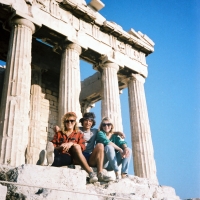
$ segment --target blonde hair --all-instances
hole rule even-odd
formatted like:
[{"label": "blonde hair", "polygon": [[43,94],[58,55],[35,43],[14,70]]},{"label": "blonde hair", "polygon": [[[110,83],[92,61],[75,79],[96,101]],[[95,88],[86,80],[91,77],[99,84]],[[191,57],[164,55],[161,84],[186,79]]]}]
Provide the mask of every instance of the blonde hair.
[{"label": "blonde hair", "polygon": [[114,131],[114,127],[111,119],[107,117],[104,117],[101,122],[99,127],[99,131],[104,131],[103,128],[103,126],[102,125],[104,121],[109,121],[110,124],[111,122],[111,129],[109,133],[112,133],[112,135]]},{"label": "blonde hair", "polygon": [[77,115],[73,112],[69,112],[67,113],[62,117],[61,122],[62,123],[61,126],[61,131],[65,134],[67,131],[65,124],[65,120],[67,120],[71,117],[74,117],[75,119],[75,124],[73,130],[78,131],[79,130],[77,122],[76,123]]}]

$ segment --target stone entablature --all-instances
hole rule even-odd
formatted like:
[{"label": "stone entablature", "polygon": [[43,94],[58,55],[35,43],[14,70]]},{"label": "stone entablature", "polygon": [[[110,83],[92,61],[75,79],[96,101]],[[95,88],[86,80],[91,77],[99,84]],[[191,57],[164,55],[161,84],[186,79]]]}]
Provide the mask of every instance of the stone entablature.
[{"label": "stone entablature", "polygon": [[[41,36],[36,33],[35,35],[48,43],[48,42],[53,44],[55,52],[64,40],[67,40],[78,43],[83,48],[87,51],[89,49],[98,53],[99,57],[103,55],[114,60],[120,67],[127,67],[142,74],[146,77],[147,75],[146,61],[145,56],[154,51],[154,44],[148,37],[140,32],[137,32],[132,29],[128,32],[124,31],[122,27],[113,22],[108,21],[96,11],[92,10],[89,6],[65,0],[59,3],[53,0],[49,1],[37,1],[29,2],[30,10],[29,12],[25,5],[20,9],[10,2],[15,10],[15,15],[27,18],[36,23],[42,30],[45,26],[54,31],[58,35],[59,41],[53,41],[47,36]],[[88,16],[87,20],[85,16]],[[91,20],[88,20],[89,16]]]}]

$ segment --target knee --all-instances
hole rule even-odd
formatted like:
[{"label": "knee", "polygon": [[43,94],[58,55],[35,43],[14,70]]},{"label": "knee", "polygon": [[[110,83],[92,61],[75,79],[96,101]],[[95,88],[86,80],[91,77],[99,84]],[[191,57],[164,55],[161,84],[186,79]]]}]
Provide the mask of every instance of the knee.
[{"label": "knee", "polygon": [[104,151],[104,145],[102,143],[98,143],[97,145],[96,143],[95,149],[97,149],[99,151]]},{"label": "knee", "polygon": [[132,155],[132,151],[128,146],[129,154],[130,158]]},{"label": "knee", "polygon": [[80,145],[73,145],[71,148],[72,151],[75,152],[81,152],[81,148]]},{"label": "knee", "polygon": [[114,152],[115,151],[114,147],[110,145],[107,145],[104,147],[106,153],[107,152]]}]

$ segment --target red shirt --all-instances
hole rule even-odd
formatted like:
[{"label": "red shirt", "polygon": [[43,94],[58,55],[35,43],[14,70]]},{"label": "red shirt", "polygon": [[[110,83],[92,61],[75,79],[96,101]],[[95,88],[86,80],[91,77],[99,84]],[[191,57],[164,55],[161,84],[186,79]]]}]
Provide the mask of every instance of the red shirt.
[{"label": "red shirt", "polygon": [[[81,146],[81,150],[84,151],[86,147],[85,146],[85,141],[83,137],[84,135],[79,131],[75,131],[75,130],[68,136],[61,132],[61,131],[56,133],[54,136],[52,141],[51,142],[53,143],[54,147],[58,147],[62,144],[64,143],[68,143],[71,142],[75,144],[79,144]],[[68,153],[63,151],[62,153]]]}]

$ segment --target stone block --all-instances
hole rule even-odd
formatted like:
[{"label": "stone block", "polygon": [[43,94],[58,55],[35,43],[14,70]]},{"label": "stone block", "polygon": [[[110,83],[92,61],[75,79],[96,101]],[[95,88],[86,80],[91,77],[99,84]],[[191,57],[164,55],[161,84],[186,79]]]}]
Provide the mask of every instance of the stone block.
[{"label": "stone block", "polygon": [[[99,199],[95,196],[96,192],[92,191],[89,192],[85,190],[86,188],[86,176],[85,171],[81,170],[72,169],[66,168],[61,168],[45,166],[31,165],[22,165],[22,166],[10,170],[7,174],[12,174],[11,179],[7,181],[17,182],[15,183],[19,184],[8,188],[11,190],[8,192],[7,199],[17,199],[13,197],[19,196],[18,200],[19,199],[36,200],[40,200],[69,199],[67,200],[79,199],[86,200],[84,199],[93,200],[97,200]],[[1,200],[5,200],[5,192],[7,188],[4,185],[0,188],[0,197],[2,196]],[[3,191],[1,189],[3,187]]]},{"label": "stone block", "polygon": [[52,91],[47,89],[44,91],[48,94],[52,94]]},{"label": "stone block", "polygon": [[48,97],[47,99],[43,99],[41,102],[42,105],[47,105],[48,107],[50,103],[48,99]]},{"label": "stone block", "polygon": [[59,189],[76,189],[78,184],[80,189],[85,189],[86,180],[85,177],[85,171],[80,170],[76,170],[65,168],[61,168],[45,166],[27,165],[23,165],[20,167],[18,167],[18,174],[17,183],[21,183],[38,187],[43,187]]},{"label": "stone block", "polygon": [[57,116],[57,112],[51,111],[51,115],[56,116]]},{"label": "stone block", "polygon": [[46,98],[49,100],[53,100],[53,101],[57,102],[57,97],[53,96],[49,94],[46,94]]},{"label": "stone block", "polygon": [[56,105],[51,105],[50,107],[50,111],[51,110],[55,112],[58,112],[58,106],[57,105],[55,106]]},{"label": "stone block", "polygon": [[[21,198],[38,200],[42,200],[67,199],[71,200],[75,199],[86,200],[106,200],[117,199],[124,198],[122,199],[143,200],[178,200],[180,199],[175,193],[174,189],[170,187],[157,185],[159,184],[152,180],[141,178],[131,175],[127,178],[118,180],[120,182],[112,182],[106,183],[102,182],[98,182],[94,184],[86,184],[86,177],[87,173],[78,165],[67,166],[59,168],[47,166],[23,165],[10,171],[10,169],[3,171],[7,171],[7,176],[3,176],[9,178],[8,182],[9,181],[15,181],[16,183],[21,185],[14,186],[9,188],[9,192],[7,194],[7,199],[11,199],[13,194],[10,190],[14,191],[14,195],[17,195]],[[1,167],[0,170],[0,177],[3,177],[1,173]],[[105,169],[103,173],[108,173]],[[96,172],[96,168],[92,169]],[[103,195],[105,196],[98,196]]]},{"label": "stone block", "polygon": [[53,102],[54,107],[55,106],[58,106],[58,103],[57,102]]},{"label": "stone block", "polygon": [[0,184],[0,200],[6,200],[7,188],[7,187]]},{"label": "stone block", "polygon": [[46,90],[42,91],[41,96],[40,94],[42,100],[43,99],[45,98],[45,92],[44,91]]},{"label": "stone block", "polygon": [[58,93],[54,92],[53,91],[53,96],[54,96],[58,97]]},{"label": "stone block", "polygon": [[45,126],[41,126],[40,130],[44,132],[48,131],[47,130],[47,127]]}]

